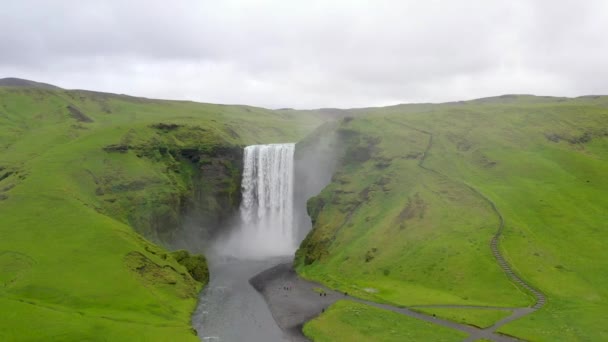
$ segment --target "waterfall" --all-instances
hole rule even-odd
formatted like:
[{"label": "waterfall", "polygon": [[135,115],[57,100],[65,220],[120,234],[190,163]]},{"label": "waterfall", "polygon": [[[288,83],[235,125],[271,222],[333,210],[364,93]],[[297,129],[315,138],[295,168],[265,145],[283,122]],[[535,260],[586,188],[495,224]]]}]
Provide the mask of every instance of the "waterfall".
[{"label": "waterfall", "polygon": [[244,229],[254,230],[267,238],[276,239],[286,245],[293,246],[293,166],[294,144],[274,144],[270,145],[254,145],[246,147],[244,153],[244,166],[242,182],[242,200],[240,211]]},{"label": "waterfall", "polygon": [[242,178],[242,200],[240,208],[240,225],[229,238],[223,252],[242,257],[267,257],[293,254],[296,248],[294,225],[293,205],[294,155],[295,143],[281,144],[257,145],[247,146],[244,151],[244,166]]}]

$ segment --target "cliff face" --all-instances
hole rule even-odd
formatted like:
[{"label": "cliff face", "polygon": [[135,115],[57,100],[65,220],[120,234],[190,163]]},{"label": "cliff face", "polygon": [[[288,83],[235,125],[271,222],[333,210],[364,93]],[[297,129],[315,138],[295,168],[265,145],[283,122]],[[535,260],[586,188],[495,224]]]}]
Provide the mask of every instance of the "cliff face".
[{"label": "cliff face", "polygon": [[[221,146],[209,152],[201,151],[194,152],[193,158],[189,156],[181,163],[186,163],[192,170],[191,180],[189,188],[182,200],[179,208],[174,208],[180,212],[179,221],[174,223],[173,227],[178,228],[171,231],[168,237],[171,244],[178,247],[196,251],[218,232],[230,225],[230,220],[238,209],[241,201],[241,178],[243,165],[242,161],[243,151],[241,146]],[[193,247],[192,242],[199,245]]]},{"label": "cliff face", "polygon": [[127,181],[119,177],[110,176],[98,183],[97,194],[104,199],[104,208],[110,215],[125,221],[147,238],[171,248],[183,248],[191,251],[200,252],[206,243],[221,227],[225,227],[240,203],[240,186],[242,167],[242,147],[218,140],[210,144],[204,142],[209,138],[207,132],[199,127],[192,127],[163,124],[152,125],[155,135],[142,142],[137,142],[138,138],[132,137],[131,142],[106,146],[104,150],[109,154],[120,154],[138,158],[137,162],[145,164],[149,168],[158,170],[152,177],[139,177],[135,180]]}]

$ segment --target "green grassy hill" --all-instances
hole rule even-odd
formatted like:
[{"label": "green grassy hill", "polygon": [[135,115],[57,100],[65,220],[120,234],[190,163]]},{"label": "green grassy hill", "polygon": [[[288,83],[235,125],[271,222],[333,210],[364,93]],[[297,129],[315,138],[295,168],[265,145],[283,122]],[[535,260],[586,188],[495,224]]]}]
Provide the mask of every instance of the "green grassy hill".
[{"label": "green grassy hill", "polygon": [[[608,97],[594,96],[573,99],[514,95],[443,104],[424,104],[344,110],[302,111],[153,100],[120,95],[29,86],[0,88],[0,340],[188,340],[197,341],[189,322],[198,291],[209,278],[204,257],[166,250],[184,247],[200,253],[206,234],[183,238],[187,218],[216,227],[239,205],[241,149],[246,144],[299,141],[329,117],[340,118],[337,124],[326,125],[299,145],[302,149],[327,135],[337,138],[343,154],[331,184],[307,203],[314,227],[296,255],[298,273],[356,296],[403,306],[445,305],[488,306],[494,309],[420,307],[416,310],[469,324],[486,327],[508,314],[508,308],[534,305],[535,297],[509,280],[492,255],[489,244],[500,223],[492,202],[506,221],[499,248],[516,273],[547,296],[547,304],[535,313],[501,327],[503,333],[534,341],[607,340],[608,286],[608,254],[603,250],[608,214]],[[363,305],[342,301],[304,327],[305,333],[316,340],[342,340],[355,339],[400,340],[404,333],[414,339],[459,340],[461,334]],[[406,329],[392,327],[398,320]]]},{"label": "green grassy hill", "polygon": [[[490,240],[499,227],[499,220],[489,201],[493,202],[506,221],[499,248],[518,275],[547,295],[547,304],[537,312],[502,327],[500,332],[534,341],[584,341],[608,339],[605,316],[608,312],[608,274],[604,270],[608,264],[608,254],[602,246],[608,236],[608,178],[608,97],[561,98],[509,95],[472,101],[434,105],[426,104],[349,110],[354,117],[344,119],[337,130],[346,149],[342,163],[329,186],[307,204],[315,226],[297,253],[296,266],[301,275],[357,296],[407,306],[441,304],[511,307],[533,305],[534,297],[524,289],[513,284],[497,264],[490,250]],[[441,317],[487,325],[504,316],[491,309],[474,313],[468,309],[437,310]],[[321,326],[325,316],[328,321],[334,319],[332,315],[323,315],[313,325]],[[338,333],[349,329],[335,329],[334,339],[349,338]],[[328,338],[324,330],[321,340]]]},{"label": "green grassy hill", "polygon": [[162,101],[86,91],[71,91],[23,87],[0,87],[0,327],[0,341],[54,340],[169,341],[197,340],[190,326],[190,315],[196,303],[197,293],[208,277],[204,258],[191,256],[184,252],[171,253],[151,241],[172,241],[182,222],[181,214],[194,206],[220,218],[226,209],[238,205],[240,150],[245,144],[296,141],[320,124],[320,118],[310,113],[304,115],[295,111],[273,111],[254,107],[217,105],[172,101]]}]

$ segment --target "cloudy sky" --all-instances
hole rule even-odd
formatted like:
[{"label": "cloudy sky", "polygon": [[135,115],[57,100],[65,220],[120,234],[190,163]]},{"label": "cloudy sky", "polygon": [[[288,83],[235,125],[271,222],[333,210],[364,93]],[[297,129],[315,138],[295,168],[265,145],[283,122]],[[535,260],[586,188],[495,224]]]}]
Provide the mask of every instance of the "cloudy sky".
[{"label": "cloudy sky", "polygon": [[80,88],[151,97],[221,103],[240,103],[276,108],[357,107],[413,102],[436,102],[467,99],[511,93],[571,96],[590,94],[608,94],[608,1],[598,0],[422,1],[355,1],[289,1],[176,0],[170,1],[7,0],[0,7],[0,78],[11,76],[51,83],[66,88]]}]

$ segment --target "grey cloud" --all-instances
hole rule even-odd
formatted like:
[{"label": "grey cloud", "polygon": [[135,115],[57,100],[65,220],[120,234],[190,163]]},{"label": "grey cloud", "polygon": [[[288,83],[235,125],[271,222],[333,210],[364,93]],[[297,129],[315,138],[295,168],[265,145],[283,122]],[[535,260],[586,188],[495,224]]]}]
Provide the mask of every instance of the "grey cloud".
[{"label": "grey cloud", "polygon": [[608,29],[608,7],[604,1],[458,1],[250,1],[54,1],[20,0],[0,5],[0,75],[32,78],[70,88],[86,88],[145,96],[228,103],[243,103],[272,107],[312,107],[335,106],[345,107],[392,104],[400,102],[445,101],[512,93],[531,93],[572,96],[588,93],[606,93],[608,89],[608,47],[604,36]]}]

